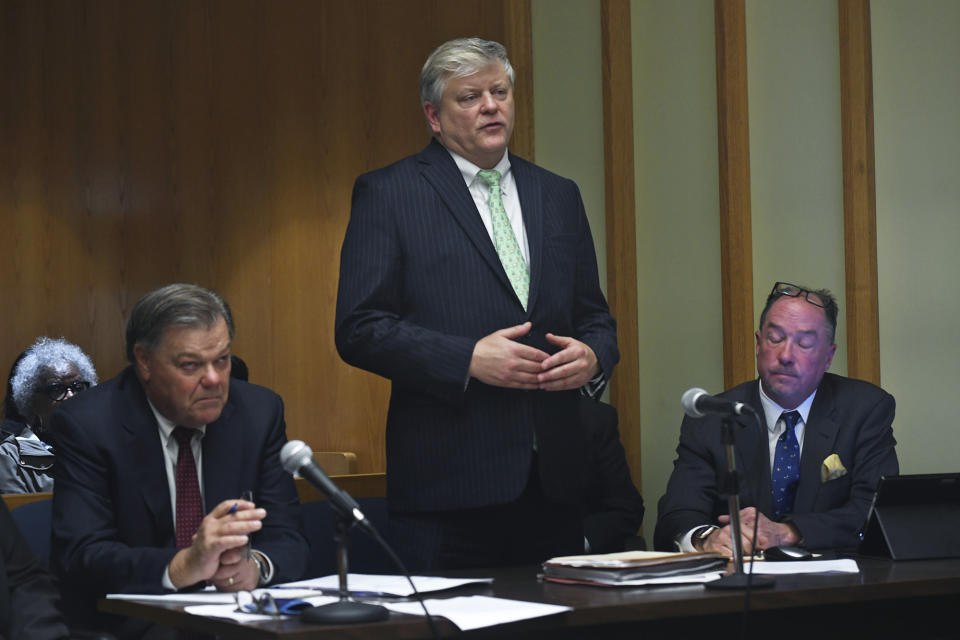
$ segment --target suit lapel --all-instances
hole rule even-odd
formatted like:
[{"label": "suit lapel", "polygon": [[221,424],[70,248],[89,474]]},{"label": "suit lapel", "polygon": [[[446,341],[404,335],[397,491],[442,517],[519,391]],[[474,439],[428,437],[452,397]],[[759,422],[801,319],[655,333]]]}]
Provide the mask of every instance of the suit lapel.
[{"label": "suit lapel", "polygon": [[117,415],[124,416],[122,424],[125,450],[131,452],[130,460],[134,467],[130,476],[136,478],[145,503],[153,521],[153,527],[159,541],[174,540],[173,514],[165,464],[165,455],[160,439],[156,419],[150,408],[143,390],[132,369],[128,368],[126,372],[120,401],[124,406],[117,410]]},{"label": "suit lapel", "polygon": [[255,490],[255,487],[240,487],[241,479],[239,469],[243,466],[244,434],[241,426],[229,423],[234,409],[233,402],[229,399],[218,419],[207,426],[203,441],[203,482],[205,507],[207,514],[220,502],[233,498],[239,498],[242,490]]},{"label": "suit lapel", "polygon": [[[513,289],[471,195],[464,182],[461,172],[447,150],[437,140],[432,140],[429,146],[417,156],[421,174],[432,187],[504,287],[513,294]],[[531,281],[531,296],[533,295]]]},{"label": "suit lapel", "polygon": [[834,401],[831,386],[821,383],[811,409],[808,422],[805,426],[803,448],[801,453],[800,470],[800,480],[794,507],[794,511],[801,512],[813,511],[814,503],[821,485],[820,472],[822,462],[833,450],[839,427],[834,418]]},{"label": "suit lapel", "polygon": [[741,455],[741,459],[737,461],[744,484],[741,488],[741,493],[744,498],[743,506],[755,505],[760,511],[768,514],[772,513],[772,499],[770,493],[770,469],[768,445],[767,428],[759,394],[759,382],[753,385],[747,403],[760,414],[760,425],[751,417],[743,416],[737,418],[737,431],[736,441],[738,451]]},{"label": "suit lapel", "polygon": [[543,214],[542,191],[538,175],[529,163],[519,159],[511,154],[510,159],[522,212],[524,226],[526,231],[529,251],[530,283],[527,310],[533,309],[539,288],[539,284],[542,273],[543,237]]}]

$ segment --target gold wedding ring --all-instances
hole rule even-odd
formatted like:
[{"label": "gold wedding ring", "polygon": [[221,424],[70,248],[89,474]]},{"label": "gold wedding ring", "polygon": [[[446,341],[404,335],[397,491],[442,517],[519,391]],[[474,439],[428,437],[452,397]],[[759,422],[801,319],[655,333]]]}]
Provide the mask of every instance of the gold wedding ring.
[{"label": "gold wedding ring", "polygon": [[228,580],[228,584],[231,586],[233,586],[235,581],[233,577],[229,577]]}]

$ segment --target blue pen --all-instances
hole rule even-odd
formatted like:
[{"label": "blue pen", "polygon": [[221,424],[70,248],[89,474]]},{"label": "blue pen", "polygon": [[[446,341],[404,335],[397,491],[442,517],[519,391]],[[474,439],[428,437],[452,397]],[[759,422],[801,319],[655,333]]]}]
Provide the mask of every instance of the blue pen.
[{"label": "blue pen", "polygon": [[238,503],[234,503],[231,507],[228,512],[228,515],[231,515],[237,512],[238,508]]}]

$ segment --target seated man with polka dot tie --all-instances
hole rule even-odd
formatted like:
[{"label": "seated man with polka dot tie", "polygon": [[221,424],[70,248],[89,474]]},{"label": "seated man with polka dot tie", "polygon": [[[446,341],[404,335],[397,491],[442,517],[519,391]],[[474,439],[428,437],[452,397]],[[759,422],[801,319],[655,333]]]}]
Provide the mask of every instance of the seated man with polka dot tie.
[{"label": "seated man with polka dot tie", "polygon": [[[827,373],[836,349],[835,334],[839,306],[829,291],[777,282],[768,297],[755,335],[758,380],[745,382],[721,394],[727,401],[744,403],[755,409],[759,420],[750,415],[734,416],[734,445],[739,481],[743,553],[775,546],[803,546],[813,549],[854,548],[880,476],[899,473],[892,427],[895,409],[894,398],[874,384]],[[721,439],[721,417],[711,415],[704,419],[684,418],[673,472],[659,506],[654,542],[658,550],[703,550],[733,553],[727,498],[717,490],[717,472],[725,470],[726,460]]]},{"label": "seated man with polka dot tie", "polygon": [[228,304],[215,292],[190,284],[172,284],[148,293],[133,306],[127,326],[127,354],[131,366],[114,378],[66,403],[52,416],[52,427],[58,447],[53,504],[52,566],[61,579],[65,605],[71,624],[107,630],[121,637],[145,637],[142,623],[96,613],[96,600],[108,593],[165,593],[209,584],[221,591],[235,591],[302,578],[309,550],[302,529],[298,498],[292,479],[279,464],[279,452],[286,440],[282,399],[270,390],[230,378],[234,323]]}]

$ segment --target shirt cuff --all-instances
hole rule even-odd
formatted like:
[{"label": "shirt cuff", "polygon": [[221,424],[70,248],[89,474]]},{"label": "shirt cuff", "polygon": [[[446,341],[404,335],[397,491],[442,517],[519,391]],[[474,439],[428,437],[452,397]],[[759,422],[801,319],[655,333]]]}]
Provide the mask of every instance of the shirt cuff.
[{"label": "shirt cuff", "polygon": [[165,567],[162,579],[162,586],[166,589],[172,591],[177,591],[177,588],[175,587],[170,579],[169,572],[169,564]]},{"label": "shirt cuff", "polygon": [[607,382],[603,373],[602,372],[579,388],[582,394],[592,399],[598,399],[602,394]]},{"label": "shirt cuff", "polygon": [[700,551],[693,545],[693,539],[695,535],[700,538],[704,537],[704,534],[708,535],[714,530],[719,528],[712,525],[699,525],[685,533],[682,537],[675,541],[679,551],[684,552],[695,552]]},{"label": "shirt cuff", "polygon": [[275,575],[275,569],[271,559],[267,555],[260,551],[253,549],[252,548],[251,553],[255,553],[263,560],[265,567],[265,572],[260,577],[259,586],[263,586],[271,583]]}]

